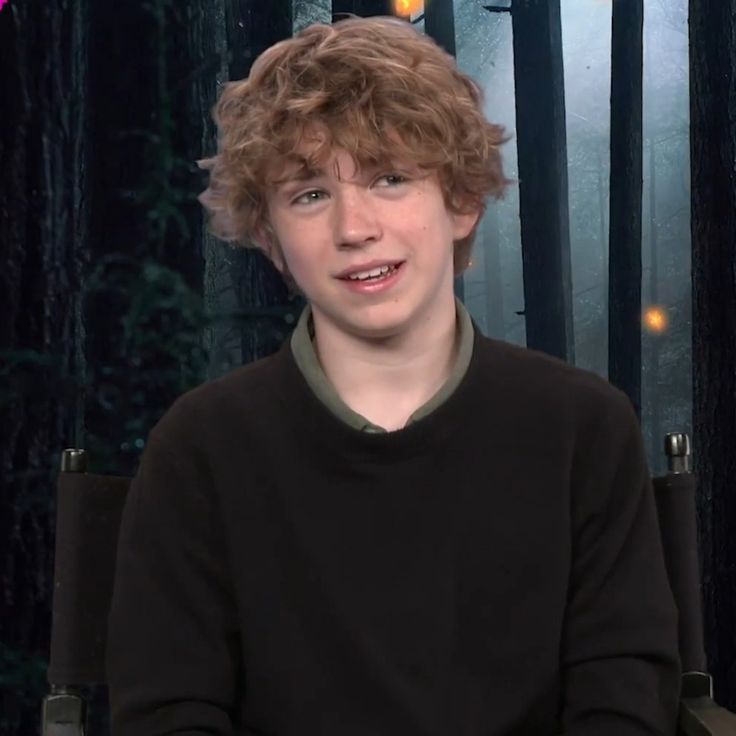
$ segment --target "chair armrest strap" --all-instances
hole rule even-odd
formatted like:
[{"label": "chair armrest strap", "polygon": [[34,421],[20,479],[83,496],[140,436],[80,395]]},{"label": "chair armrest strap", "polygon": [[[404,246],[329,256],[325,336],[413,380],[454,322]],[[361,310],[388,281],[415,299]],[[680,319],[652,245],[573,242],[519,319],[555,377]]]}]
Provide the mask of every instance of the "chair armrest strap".
[{"label": "chair armrest strap", "polygon": [[711,698],[705,697],[683,698],[680,704],[680,709],[678,733],[682,736],[736,736],[736,715],[715,703]]}]

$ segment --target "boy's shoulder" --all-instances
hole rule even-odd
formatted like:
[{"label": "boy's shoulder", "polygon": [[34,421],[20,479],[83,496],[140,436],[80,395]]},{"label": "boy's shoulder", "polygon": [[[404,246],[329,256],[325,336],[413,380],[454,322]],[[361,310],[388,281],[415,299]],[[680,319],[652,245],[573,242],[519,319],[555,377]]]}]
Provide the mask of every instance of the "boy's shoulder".
[{"label": "boy's shoulder", "polygon": [[525,386],[553,386],[561,388],[567,387],[607,395],[622,393],[605,378],[591,370],[574,365],[542,351],[522,346],[502,340],[479,335],[476,344],[479,353],[478,357],[486,370],[511,383],[519,383]]},{"label": "boy's shoulder", "polygon": [[261,419],[272,414],[279,397],[279,386],[283,378],[284,351],[287,344],[274,353],[230,370],[221,376],[205,382],[183,393],[174,401],[151,431],[161,436],[189,434],[195,427],[200,431],[211,431],[219,426],[223,428],[239,421],[243,431],[247,431],[247,424],[251,418]]},{"label": "boy's shoulder", "polygon": [[528,407],[537,413],[560,417],[575,415],[577,424],[582,418],[594,421],[596,417],[614,414],[623,422],[632,415],[633,408],[627,395],[596,372],[569,363],[559,358],[537,350],[479,334],[475,346],[480,374],[486,378],[478,381],[479,392],[491,392],[496,401],[500,400],[518,409],[523,415],[522,407]]}]

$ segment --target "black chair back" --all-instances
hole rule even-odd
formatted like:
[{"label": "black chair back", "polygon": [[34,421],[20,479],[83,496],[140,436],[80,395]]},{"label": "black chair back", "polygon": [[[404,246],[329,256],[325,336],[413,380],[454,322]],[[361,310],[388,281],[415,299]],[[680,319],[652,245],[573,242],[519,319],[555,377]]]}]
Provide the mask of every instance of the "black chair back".
[{"label": "black chair back", "polygon": [[713,698],[713,682],[707,668],[707,660],[704,648],[704,636],[696,506],[697,478],[690,470],[691,451],[688,435],[681,433],[670,433],[665,436],[664,448],[668,463],[668,472],[663,476],[653,478],[653,483],[667,573],[679,615],[678,638],[683,674],[677,736],[736,736],[736,715],[717,704]]},{"label": "black chair back", "polygon": [[86,703],[78,689],[80,685],[105,684],[105,656],[108,613],[112,595],[119,526],[131,478],[88,474],[85,450],[69,449],[63,452],[60,472],[57,481],[56,529],[51,643],[47,676],[51,691],[43,703],[42,728],[43,736],[74,736],[84,733],[86,718]]},{"label": "black chair back", "polygon": [[671,433],[665,436],[665,451],[668,462],[668,471],[666,475],[654,478],[653,483],[668,576],[679,613],[679,644],[683,673],[707,671],[704,641],[699,562],[696,507],[697,478],[690,470],[690,447],[688,435],[680,433]]}]

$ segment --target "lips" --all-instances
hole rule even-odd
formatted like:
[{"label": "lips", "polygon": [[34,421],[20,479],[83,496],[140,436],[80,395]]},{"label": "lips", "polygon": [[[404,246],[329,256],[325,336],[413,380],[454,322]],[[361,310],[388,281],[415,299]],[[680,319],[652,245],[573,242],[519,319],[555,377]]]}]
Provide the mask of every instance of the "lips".
[{"label": "lips", "polygon": [[371,271],[386,266],[398,266],[404,261],[398,260],[392,261],[375,261],[358,266],[347,268],[335,277],[344,280],[350,276],[359,273]]},{"label": "lips", "polygon": [[399,262],[399,264],[383,275],[378,278],[368,278],[364,279],[354,278],[339,279],[343,282],[343,287],[354,294],[361,295],[366,297],[385,293],[393,289],[403,278],[405,262]]}]

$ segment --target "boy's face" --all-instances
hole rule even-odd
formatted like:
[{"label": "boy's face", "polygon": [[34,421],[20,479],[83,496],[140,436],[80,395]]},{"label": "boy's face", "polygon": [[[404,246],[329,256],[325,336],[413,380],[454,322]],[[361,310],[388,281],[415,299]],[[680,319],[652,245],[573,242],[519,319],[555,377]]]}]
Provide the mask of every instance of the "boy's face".
[{"label": "boy's face", "polygon": [[[332,152],[321,173],[308,180],[291,180],[271,188],[266,197],[270,223],[278,241],[271,251],[274,264],[282,274],[286,267],[312,306],[315,322],[364,338],[391,337],[429,320],[453,303],[453,241],[467,237],[480,214],[454,215],[446,210],[437,173],[428,174],[410,164],[358,172],[349,153],[338,149]],[[356,288],[339,276],[344,270],[376,262],[401,263],[396,274],[380,290],[370,291]]]}]

